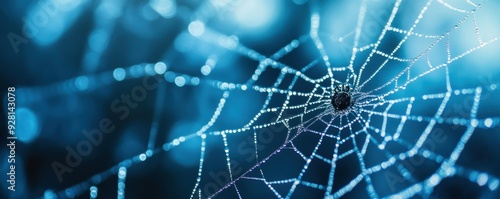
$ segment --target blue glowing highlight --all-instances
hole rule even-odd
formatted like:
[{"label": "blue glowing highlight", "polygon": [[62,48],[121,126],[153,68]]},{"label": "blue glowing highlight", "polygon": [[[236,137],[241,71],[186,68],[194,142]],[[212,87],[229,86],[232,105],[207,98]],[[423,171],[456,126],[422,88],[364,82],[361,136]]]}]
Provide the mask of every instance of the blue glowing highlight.
[{"label": "blue glowing highlight", "polygon": [[77,88],[78,89],[83,91],[84,90],[88,89],[89,85],[89,81],[87,76],[79,76],[75,81],[75,85]]},{"label": "blue glowing highlight", "polygon": [[196,37],[201,36],[205,31],[205,24],[202,22],[197,20],[190,23],[188,27],[188,32],[189,30],[190,34]]},{"label": "blue glowing highlight", "polygon": [[90,198],[92,199],[96,199],[98,195],[98,188],[95,186],[91,186],[90,189]]},{"label": "blue glowing highlight", "polygon": [[18,108],[16,111],[18,125],[17,126],[17,136],[19,140],[25,143],[30,143],[36,139],[39,135],[41,128],[41,126],[40,121],[38,117],[31,109],[27,108]]},{"label": "blue glowing highlight", "polygon": [[164,74],[166,72],[167,68],[166,64],[162,62],[159,62],[155,64],[154,69],[157,74]]},{"label": "blue glowing highlight", "polygon": [[262,28],[268,26],[278,18],[281,11],[281,8],[278,1],[254,0],[250,1],[241,1],[237,3],[233,12],[234,16],[236,20],[242,27],[254,29]]},{"label": "blue glowing highlight", "polygon": [[177,9],[176,2],[173,0],[150,0],[149,3],[150,6],[159,14],[163,17],[165,18],[169,18],[173,17],[176,13]]},{"label": "blue glowing highlight", "polygon": [[28,37],[33,38],[36,43],[42,46],[46,46],[50,45],[56,41],[70,28],[80,15],[85,4],[85,1],[77,0],[67,0],[63,1],[59,0],[40,0],[38,4],[34,4],[33,8],[30,11],[25,19],[23,30]]},{"label": "blue glowing highlight", "polygon": [[118,68],[113,71],[113,76],[115,80],[120,81],[124,80],[126,76],[126,71],[122,68]]}]

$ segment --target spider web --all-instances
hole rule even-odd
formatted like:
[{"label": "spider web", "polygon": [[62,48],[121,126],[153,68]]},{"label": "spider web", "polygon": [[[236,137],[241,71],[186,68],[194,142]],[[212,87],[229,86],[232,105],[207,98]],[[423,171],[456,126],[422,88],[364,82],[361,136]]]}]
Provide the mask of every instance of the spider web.
[{"label": "spider web", "polygon": [[[164,63],[142,64],[122,69],[127,74],[134,67],[146,71],[145,76],[164,75],[167,81],[177,84],[197,86],[204,85],[220,90],[222,94],[212,116],[201,129],[176,138],[155,148],[156,139],[164,95],[161,87],[157,96],[155,113],[147,151],[120,163],[106,171],[96,174],[88,180],[63,190],[56,195],[73,197],[89,190],[96,197],[98,184],[103,180],[116,175],[118,179],[118,198],[124,197],[127,169],[164,151],[171,152],[187,142],[201,139],[199,166],[190,198],[220,197],[243,198],[268,193],[278,198],[303,197],[313,193],[326,198],[336,198],[344,196],[367,197],[407,198],[415,196],[429,197],[437,187],[448,178],[459,177],[492,191],[497,189],[500,181],[495,175],[461,165],[459,159],[466,145],[475,132],[497,127],[500,117],[477,117],[485,94],[495,92],[497,84],[491,83],[474,87],[455,87],[456,81],[450,73],[457,67],[455,63],[471,54],[496,41],[497,37],[483,38],[474,16],[480,11],[480,5],[467,0],[467,9],[456,8],[451,3],[430,0],[423,3],[411,23],[404,27],[395,27],[393,22],[402,16],[401,9],[405,2],[399,0],[391,5],[390,13],[379,35],[371,42],[360,41],[368,7],[366,0],[360,5],[356,28],[353,33],[338,40],[352,40],[347,65],[341,65],[328,51],[329,35],[320,32],[320,27],[323,23],[318,6],[311,5],[310,32],[290,42],[273,54],[267,56],[245,46],[233,36],[225,35],[207,27],[197,38],[204,42],[213,43],[219,47],[258,62],[255,70],[247,82],[228,82],[206,78],[200,78],[172,71],[154,71]],[[260,108],[248,122],[238,127],[220,130],[212,128],[224,112],[233,95],[262,95],[266,98]],[[210,182],[207,168],[217,158],[208,158],[207,151],[215,145],[223,145],[224,151],[223,166],[228,175],[227,183],[209,193],[205,188]],[[421,32],[423,20],[433,20],[428,15],[429,10],[438,8],[451,11],[462,17],[448,30],[437,34]],[[338,113],[330,105],[335,86],[345,83],[350,84],[353,97],[356,101],[350,111],[345,114]],[[248,166],[236,173],[233,160],[243,159],[234,145],[242,139],[241,135],[251,136],[255,156]],[[474,30],[476,45],[461,52],[455,52],[450,38],[461,31]],[[469,97],[473,99],[467,114],[456,117],[445,117],[453,102],[462,101]],[[313,46],[315,56],[304,65],[289,64],[287,58],[299,55]],[[409,42],[426,43],[416,54],[405,58],[401,52]],[[263,143],[259,136],[267,129],[272,129],[272,143]],[[442,135],[447,135],[452,146],[440,148]],[[430,82],[436,83],[433,87],[416,92],[406,92],[411,89],[417,90]],[[55,196],[52,191],[47,191],[45,197]],[[415,172],[415,167],[426,172],[422,173]],[[384,185],[390,184],[390,189],[380,187]],[[215,144],[209,139],[220,140]]]}]

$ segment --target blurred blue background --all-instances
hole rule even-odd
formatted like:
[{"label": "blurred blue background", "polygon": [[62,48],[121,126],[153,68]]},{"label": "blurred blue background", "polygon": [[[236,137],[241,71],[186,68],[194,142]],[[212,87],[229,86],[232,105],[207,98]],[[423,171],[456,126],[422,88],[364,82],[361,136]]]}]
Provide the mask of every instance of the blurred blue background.
[{"label": "blurred blue background", "polygon": [[[0,198],[29,198],[58,195],[66,198],[73,195],[60,192],[124,161],[147,150],[155,111],[159,116],[158,134],[154,142],[156,148],[179,137],[194,133],[209,122],[224,92],[214,86],[218,81],[244,84],[251,78],[260,63],[251,58],[251,53],[234,50],[236,45],[241,44],[265,56],[270,56],[294,40],[300,40],[300,47],[279,61],[295,69],[301,69],[314,60],[323,60],[309,37],[311,16],[315,9],[321,17],[319,33],[333,66],[338,67],[349,65],[361,1],[336,0],[311,2],[307,0],[250,0],[242,1],[220,0],[98,0],[92,1],[70,0],[20,0],[5,2],[1,7],[1,59],[0,88],[2,95],[2,108],[6,107],[5,93],[10,86],[16,86],[16,110],[18,138],[16,168],[17,189],[15,193],[7,192],[5,179],[1,181]],[[191,139],[166,152],[162,152],[128,169],[125,197],[130,198],[188,198],[197,177],[201,139]],[[496,40],[450,65],[450,79],[455,89],[484,87],[478,118],[499,118],[498,94],[490,85],[500,83],[500,45]],[[452,58],[480,44],[475,27],[479,27],[480,37],[484,42],[500,36],[499,1],[486,1],[479,10],[448,37]],[[461,165],[500,177],[500,157],[497,152],[500,141],[500,129],[479,129],[467,146]],[[256,115],[263,103],[266,95],[255,92],[234,91],[230,96],[223,112],[213,130],[240,128]],[[51,165],[54,161],[65,162],[68,146],[75,148],[82,140],[88,139],[82,132],[98,128],[103,118],[109,118],[116,128],[112,133],[104,134],[102,141],[72,172],[63,175],[63,180],[59,181]],[[466,15],[434,1],[414,32],[429,35],[442,35],[459,23]],[[365,21],[358,42],[360,47],[372,44],[377,40],[391,13],[395,1],[368,0]],[[447,198],[466,197],[497,197],[499,191],[491,191],[461,178],[451,178],[436,189],[432,196]],[[445,92],[446,78],[443,70],[431,74],[395,96],[399,98]],[[205,173],[221,171],[226,167],[223,141],[218,138],[208,138]],[[426,2],[420,1],[404,1],[392,26],[408,31]],[[123,95],[134,95],[134,89],[156,81],[152,76],[162,79],[161,86],[144,91],[144,99],[128,109],[128,113],[113,110],[115,101],[124,106]],[[394,56],[413,59],[427,49],[433,40],[411,37]],[[460,96],[449,103],[448,117],[468,118],[471,104],[467,97]],[[388,71],[378,76],[362,90],[366,92],[392,79],[407,63],[390,62]],[[111,177],[98,184],[99,198],[116,197],[117,177]],[[446,44],[443,40],[425,55],[433,64],[446,61]],[[440,103],[417,101],[412,114],[432,117]],[[463,126],[443,125],[442,129],[454,138],[439,147],[455,146],[464,130]],[[392,31],[382,42],[380,50],[389,54],[404,36]],[[360,170],[349,170],[350,165],[359,165],[354,158],[338,168],[346,170],[345,175],[339,174],[339,181],[348,183]],[[252,143],[253,137],[251,133],[230,138],[230,150],[237,151],[238,143]],[[303,162],[282,166],[278,160],[269,170],[280,178],[280,172],[303,166]],[[262,75],[255,84],[270,87],[276,80],[278,73],[269,72]],[[361,80],[366,79],[385,60],[382,56],[374,58]],[[249,190],[267,189],[267,187],[250,183],[241,187],[246,196],[256,197]],[[243,170],[248,170],[255,163],[235,154],[231,157],[239,161]],[[2,146],[0,153],[0,169],[5,172],[8,151]],[[423,180],[436,166],[424,165],[416,175]],[[350,197],[366,197],[365,185],[361,184]],[[471,11],[474,6],[458,0],[452,6]],[[357,71],[364,62],[367,55],[359,53],[354,66]],[[418,74],[428,69],[425,62],[417,62],[414,73]],[[318,167],[317,180],[328,174],[329,167]],[[308,76],[319,77],[325,75],[324,70],[308,70]],[[377,189],[383,196],[393,193],[381,184]],[[274,150],[281,143],[274,141],[264,152]],[[422,129],[416,128],[404,133],[420,135]],[[395,113],[404,114],[406,107],[395,107]],[[90,190],[86,189],[77,197],[88,198]],[[293,90],[308,90],[310,85],[299,85]],[[310,197],[322,197],[323,193],[310,192]],[[308,195],[307,191],[297,192],[298,198]],[[303,143],[306,149],[311,151],[310,143]],[[236,197],[233,192],[220,197]],[[444,149],[443,156],[449,156],[449,150]],[[263,192],[262,197],[275,196],[268,193]],[[380,126],[374,118],[373,126]],[[376,155],[374,159],[385,160]]]}]

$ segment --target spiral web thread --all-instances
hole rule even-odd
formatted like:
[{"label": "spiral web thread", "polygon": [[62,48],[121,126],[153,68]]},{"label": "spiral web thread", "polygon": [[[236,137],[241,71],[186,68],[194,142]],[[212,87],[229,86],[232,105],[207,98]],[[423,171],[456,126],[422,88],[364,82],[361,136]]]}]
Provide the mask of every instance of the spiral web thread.
[{"label": "spiral web thread", "polygon": [[[394,4],[389,18],[377,40],[365,46],[358,46],[364,18],[367,10],[366,1],[362,2],[359,12],[352,53],[348,66],[334,67],[330,61],[318,32],[320,24],[320,14],[312,7],[310,33],[292,41],[275,53],[268,57],[244,46],[233,36],[227,36],[207,28],[198,38],[206,42],[212,42],[223,48],[259,62],[251,78],[245,83],[235,83],[195,77],[170,71],[161,70],[163,63],[137,65],[122,69],[128,78],[136,78],[128,74],[133,68],[145,71],[144,76],[161,75],[165,72],[165,79],[169,82],[174,82],[176,77],[184,77],[186,85],[196,86],[202,84],[209,85],[224,92],[209,122],[196,132],[175,139],[158,148],[154,147],[158,128],[159,112],[162,108],[156,108],[147,151],[129,159],[124,160],[108,170],[95,175],[88,180],[63,190],[62,194],[69,196],[79,195],[90,188],[91,194],[98,195],[96,186],[103,180],[114,175],[118,176],[118,198],[124,197],[127,169],[163,151],[175,150],[176,146],[194,139],[201,139],[199,166],[196,182],[192,190],[190,198],[202,198],[201,182],[207,160],[205,154],[207,137],[219,137],[223,140],[230,182],[210,196],[204,197],[215,197],[222,192],[232,189],[236,191],[237,197],[242,198],[237,186],[240,181],[251,181],[257,183],[264,183],[277,198],[290,198],[298,186],[303,186],[324,191],[325,198],[337,198],[343,196],[364,181],[366,185],[365,189],[369,197],[408,198],[417,194],[425,197],[430,195],[435,187],[445,178],[459,176],[495,191],[499,184],[499,179],[493,175],[461,166],[456,163],[469,139],[477,128],[488,129],[498,126],[500,117],[480,118],[475,117],[480,106],[482,93],[496,91],[497,84],[489,84],[474,88],[458,89],[451,87],[449,71],[451,64],[497,40],[497,38],[487,39],[481,37],[480,29],[476,24],[475,15],[481,5],[466,1],[472,8],[464,11],[440,0],[436,1],[428,0],[408,30],[391,26],[397,16],[402,0],[398,0]],[[210,130],[234,91],[242,91],[248,94],[255,93],[265,93],[267,97],[259,112],[245,125],[240,128],[217,131]],[[463,19],[457,23],[454,28],[439,35],[429,35],[413,31],[424,18],[430,6],[440,6],[463,15]],[[233,175],[231,169],[231,151],[229,145],[233,134],[253,134],[257,160],[253,166],[238,176]],[[304,163],[300,172],[293,178],[277,180],[267,180],[261,166],[284,150],[292,151],[302,158]],[[449,156],[441,155],[422,146],[437,125],[458,125],[466,129]],[[438,71],[444,72],[446,81],[445,90],[440,93],[431,93],[418,96],[394,97],[408,86],[424,77]],[[392,167],[412,185],[389,195],[379,195],[373,186],[371,175],[385,170]],[[269,156],[259,157],[257,130],[278,125],[286,125],[287,133],[285,142]],[[353,86],[358,99],[350,112],[344,115],[335,112],[330,104],[335,85],[349,82]],[[281,58],[308,42],[312,42],[319,52],[320,57],[299,70],[280,62]],[[477,45],[463,52],[456,54],[450,53],[450,35],[465,28],[462,24],[472,19],[476,35]],[[353,154],[359,161],[359,174],[338,190],[333,189],[337,162]],[[414,156],[421,156],[440,165],[438,169],[426,179],[419,181],[399,162]],[[452,99],[465,96],[473,96],[473,103],[468,117],[442,118],[444,110]],[[396,53],[404,43],[413,38],[422,38],[431,41],[431,45],[416,56],[411,58],[396,57]],[[331,165],[327,183],[320,183],[303,180],[308,168],[313,161],[321,161]],[[364,89],[379,73],[390,62],[398,62],[401,69],[398,74],[374,89]],[[400,137],[409,121],[427,125],[414,144]],[[314,134],[320,136],[312,153],[305,153],[295,146],[300,134]],[[446,59],[443,63],[431,64],[428,54],[431,49],[441,42],[446,42]],[[365,159],[369,145],[375,145],[387,158],[374,166],[366,166]],[[381,52],[379,46],[388,33],[400,34],[403,38],[391,52]],[[415,105],[429,101],[438,102],[439,106],[431,116],[413,114]],[[280,73],[272,87],[261,86],[256,83],[267,70],[278,70]],[[336,144],[330,147],[334,151],[331,157],[322,156],[316,152],[328,138]],[[384,149],[388,143],[395,143],[407,149],[402,153],[392,154]],[[375,72],[368,74],[364,72],[367,67],[376,67],[369,62],[375,56],[381,56],[385,61],[377,65]],[[318,78],[308,77],[307,72],[316,67],[323,67],[324,74]],[[269,107],[272,98],[280,95],[286,98],[279,107]],[[358,54],[363,52],[369,52],[368,56],[360,67],[354,64]],[[310,84],[312,88],[308,93],[294,90],[299,81],[303,84]],[[260,123],[258,119],[267,114],[277,114],[276,120],[266,123]],[[287,193],[281,193],[274,188],[280,184],[292,184]],[[349,151],[339,153],[339,148],[351,141],[354,145]],[[396,113],[390,108],[399,105],[406,106],[406,111]],[[399,124],[394,132],[386,131],[388,123]],[[156,105],[161,107],[164,95],[159,93]],[[288,85],[283,85],[283,81],[287,76],[293,79]],[[319,123],[326,127],[318,130],[310,127]],[[356,136],[365,136],[364,143],[357,143]],[[414,67],[425,68],[420,72],[411,71]],[[335,74],[347,70],[347,76]],[[249,175],[253,171],[258,171],[259,176]],[[289,111],[300,111],[296,114],[285,114]],[[292,104],[297,99],[305,103]],[[341,136],[343,131],[348,131],[348,136]],[[370,122],[376,118],[384,122]],[[419,61],[423,60],[428,65],[421,65]],[[67,80],[72,83],[79,78]],[[108,72],[101,75],[112,75]]]}]

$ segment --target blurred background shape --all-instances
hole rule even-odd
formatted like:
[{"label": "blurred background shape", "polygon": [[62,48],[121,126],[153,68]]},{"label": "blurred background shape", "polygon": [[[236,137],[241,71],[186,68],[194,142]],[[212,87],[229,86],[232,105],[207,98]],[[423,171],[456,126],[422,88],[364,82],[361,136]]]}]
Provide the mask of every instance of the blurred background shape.
[{"label": "blurred background shape", "polygon": [[[97,0],[91,1],[69,0],[8,1],[2,5],[1,33],[5,36],[0,41],[2,70],[0,81],[3,122],[7,117],[7,87],[16,86],[16,129],[18,140],[16,147],[16,192],[8,191],[6,179],[1,181],[0,198],[112,198],[206,198],[217,193],[216,198],[268,198],[293,196],[299,198],[348,197],[361,198],[378,197],[499,198],[500,157],[496,151],[500,138],[500,110],[498,106],[500,77],[500,23],[496,22],[500,3],[496,1],[399,1],[362,0],[358,1],[264,0]],[[327,111],[333,84],[348,83],[360,93],[368,93],[373,100],[357,109],[358,116],[320,115]],[[6,141],[3,137],[0,167],[3,172],[8,170]],[[59,178],[55,162],[67,167],[66,172]],[[454,154],[458,157],[450,167],[445,167]],[[427,133],[430,137],[419,144],[418,139]],[[409,148],[420,148],[416,153]],[[319,34],[311,33],[315,27]]]}]

